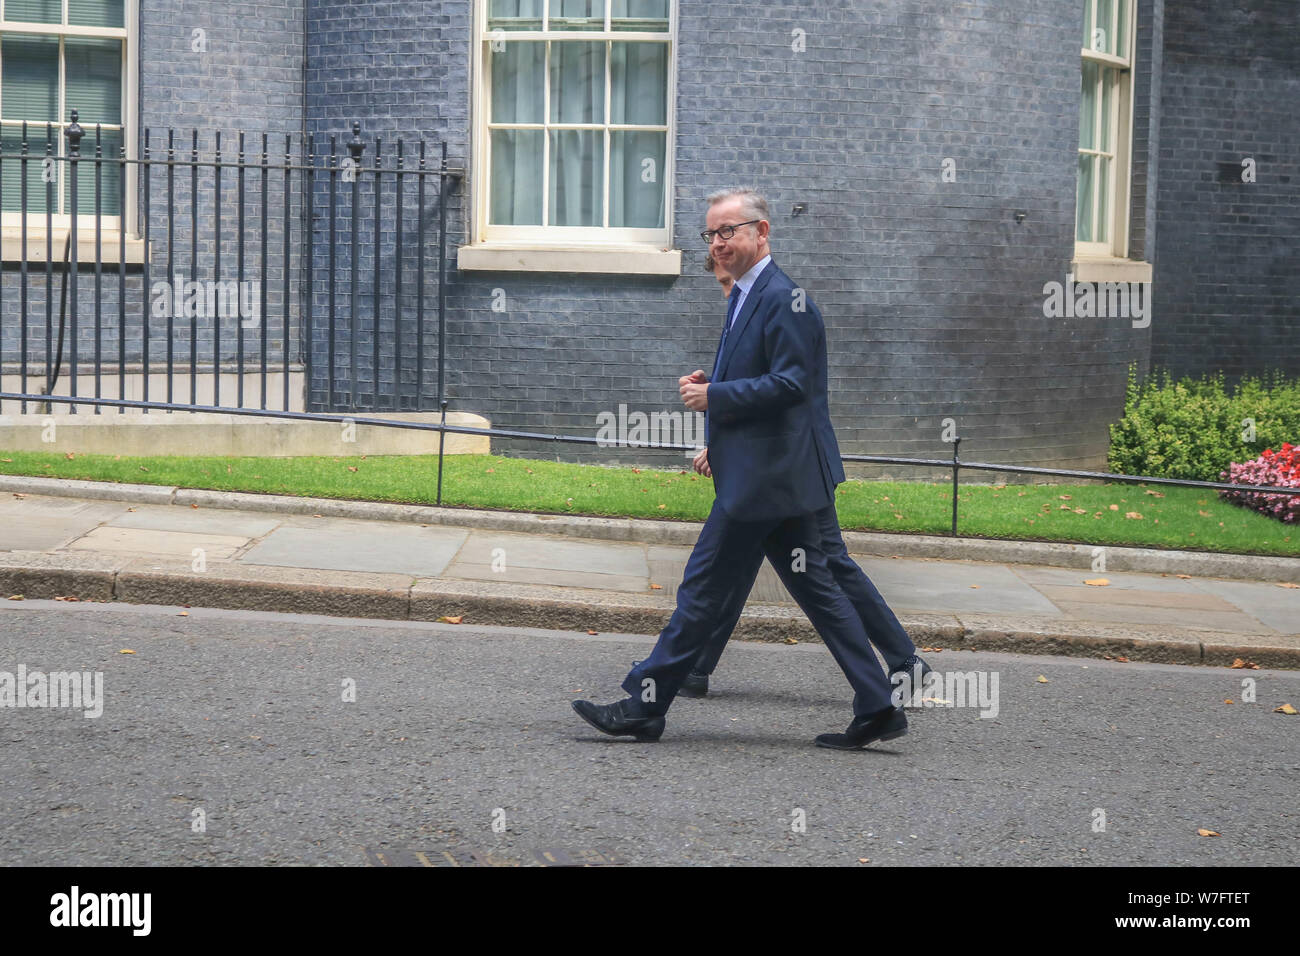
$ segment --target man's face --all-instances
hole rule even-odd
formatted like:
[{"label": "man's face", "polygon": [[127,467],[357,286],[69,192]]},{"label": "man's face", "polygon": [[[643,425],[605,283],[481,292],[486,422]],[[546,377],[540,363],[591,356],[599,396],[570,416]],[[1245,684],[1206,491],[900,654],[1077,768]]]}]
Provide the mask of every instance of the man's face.
[{"label": "man's face", "polygon": [[[718,266],[733,279],[739,279],[761,258],[768,253],[767,238],[770,228],[769,223],[765,220],[758,223],[739,227],[731,239],[725,240],[715,233],[709,250]],[[716,230],[726,225],[737,225],[754,217],[745,214],[743,200],[738,196],[714,204],[708,211],[706,218],[706,229]]]}]

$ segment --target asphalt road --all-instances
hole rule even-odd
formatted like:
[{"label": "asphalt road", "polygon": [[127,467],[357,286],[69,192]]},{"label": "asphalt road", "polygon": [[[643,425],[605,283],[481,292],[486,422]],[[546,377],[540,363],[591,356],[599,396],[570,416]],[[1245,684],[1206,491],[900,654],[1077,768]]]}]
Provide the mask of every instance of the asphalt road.
[{"label": "asphalt road", "polygon": [[[850,690],[823,646],[735,643],[725,655],[709,700],[678,700],[660,743],[642,744],[600,736],[571,713],[571,698],[614,699],[630,661],[647,653],[653,638],[189,609],[0,600],[0,671],[101,671],[105,706],[97,719],[70,709],[0,708],[0,859],[26,865],[282,864],[519,864],[560,863],[849,865],[1024,864],[1206,866],[1295,864],[1300,833],[1295,797],[1300,776],[1300,719],[1272,712],[1283,702],[1300,706],[1300,674],[951,651],[927,655],[940,669],[998,675],[998,716],[983,718],[978,707],[928,707],[913,712],[907,737],[850,754],[815,748],[812,737],[848,724]],[[1257,703],[1243,703],[1243,677],[1256,681]],[[355,702],[344,701],[345,680],[355,681]]]}]

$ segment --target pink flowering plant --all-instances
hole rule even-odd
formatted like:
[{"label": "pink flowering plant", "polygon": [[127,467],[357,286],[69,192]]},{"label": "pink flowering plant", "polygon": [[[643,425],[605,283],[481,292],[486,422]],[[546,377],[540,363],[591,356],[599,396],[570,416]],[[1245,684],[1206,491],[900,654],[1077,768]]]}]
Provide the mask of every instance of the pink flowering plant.
[{"label": "pink flowering plant", "polygon": [[[1220,473],[1220,478],[1235,484],[1282,487],[1300,489],[1300,446],[1284,442],[1278,452],[1268,448],[1256,459],[1242,463],[1231,463],[1229,471]],[[1300,495],[1225,490],[1219,493],[1225,500],[1247,507],[1287,523],[1300,523]]]}]

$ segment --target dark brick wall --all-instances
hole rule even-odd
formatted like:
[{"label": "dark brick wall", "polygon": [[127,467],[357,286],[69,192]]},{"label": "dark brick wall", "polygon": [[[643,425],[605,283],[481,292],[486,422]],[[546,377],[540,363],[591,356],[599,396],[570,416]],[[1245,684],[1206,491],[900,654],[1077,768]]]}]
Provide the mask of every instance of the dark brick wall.
[{"label": "dark brick wall", "polygon": [[[681,279],[451,272],[448,291],[448,392],[455,407],[483,412],[501,426],[594,433],[597,414],[623,404],[645,410],[677,408],[676,376],[711,361],[723,307],[712,278],[703,274],[699,230],[708,191],[745,181],[764,189],[773,202],[776,259],[819,303],[829,328],[833,412],[845,452],[941,455],[940,420],[956,417],[968,454],[991,460],[1097,466],[1104,462],[1108,424],[1119,413],[1126,365],[1146,358],[1147,335],[1123,320],[1047,320],[1041,310],[1043,283],[1064,278],[1072,251],[1081,15],[1075,0],[964,5],[954,10],[930,0],[896,0],[869,6],[806,1],[769,10],[757,24],[749,4],[682,5],[678,75],[674,244],[688,251]],[[312,3],[308,119],[315,131],[343,130],[351,116],[364,116],[368,135],[413,131],[447,139],[457,165],[468,157],[470,4],[450,2],[365,6]],[[452,244],[463,241],[468,189],[452,203]],[[948,156],[956,162],[957,181],[941,182],[941,163]],[[807,51],[792,51],[794,29],[806,31]],[[506,296],[505,312],[491,310],[495,288]]]},{"label": "dark brick wall", "polygon": [[[1157,243],[1152,362],[1182,375],[1222,370],[1231,378],[1275,368],[1300,373],[1300,339],[1295,288],[1296,238],[1300,233],[1300,47],[1300,5],[1293,0],[1243,0],[1229,5],[1166,3],[1158,208],[1160,235]],[[1257,182],[1240,181],[1242,159],[1255,159]]]},{"label": "dark brick wall", "polygon": [[[167,160],[168,130],[175,129],[176,160],[190,159],[191,130],[198,130],[201,162],[209,162],[220,131],[223,161],[238,162],[238,131],[246,131],[246,163],[260,163],[261,135],[268,132],[268,163],[283,162],[285,135],[293,135],[296,149],[303,126],[303,8],[301,0],[273,4],[140,0],[138,155],[143,157],[147,130],[150,158]],[[165,166],[151,169],[147,191],[143,174],[135,170],[141,217],[148,194],[151,265],[147,287],[141,267],[128,265],[125,280],[127,362],[139,362],[145,354],[141,316],[149,315],[149,358],[153,364],[166,357],[167,318],[152,315],[150,291],[157,282],[173,278],[238,280],[238,177],[233,169],[223,173],[221,212],[221,267],[218,275],[215,260],[217,219],[212,169],[200,169],[197,256],[191,254],[191,182],[189,169],[176,169],[169,187]],[[283,255],[285,222],[281,174],[268,176],[266,240],[268,260],[265,276],[260,268],[261,228],[260,171],[245,171],[244,278],[266,288],[267,359],[278,367],[284,357],[285,325],[289,327],[290,359],[298,361],[298,265],[301,207],[296,190],[292,190],[290,276],[286,310]],[[218,322],[201,318],[192,337],[189,318],[174,318],[174,353],[187,363],[192,339],[197,339],[200,366],[211,361],[216,328],[219,323],[222,362],[236,360],[239,320],[235,316]],[[107,362],[119,355],[119,276],[115,260],[110,260],[99,284],[101,323],[99,341]],[[80,362],[94,357],[96,285],[93,270],[83,263],[77,282],[76,336]],[[38,363],[45,353],[47,283],[44,264],[31,264],[28,288],[29,358]],[[20,281],[18,264],[6,263],[1,277],[4,321],[1,350],[7,363],[17,361],[21,334],[18,310]],[[260,328],[245,330],[245,359],[256,363],[260,357]],[[55,271],[51,285],[53,336],[58,339],[60,275]],[[93,129],[87,128],[81,155],[93,155]],[[174,209],[172,250],[168,250],[168,205]],[[71,342],[73,324],[70,316],[66,332]],[[55,391],[67,394],[66,378]],[[154,390],[150,399],[166,398]]]},{"label": "dark brick wall", "polygon": [[[1104,465],[1108,424],[1120,414],[1127,365],[1149,359],[1149,333],[1122,319],[1048,319],[1043,317],[1043,284],[1064,279],[1072,255],[1081,17],[1078,0],[1042,0],[951,5],[928,0],[893,0],[871,5],[802,0],[754,15],[751,3],[680,4],[674,244],[686,251],[683,276],[676,279],[457,272],[453,252],[465,238],[469,183],[449,201],[447,388],[452,408],[486,413],[498,426],[595,434],[598,414],[626,406],[645,411],[678,409],[676,377],[711,361],[724,306],[713,279],[701,272],[704,194],[737,183],[755,184],[772,200],[775,258],[816,300],[826,317],[831,351],[832,410],[845,453],[943,455],[941,421],[956,418],[965,456],[986,460],[1093,467]],[[303,8],[189,3],[181,7],[145,0],[141,121],[152,127],[272,130],[272,143],[305,128],[325,149],[330,133],[345,141],[353,119],[361,121],[370,163],[378,136],[387,157],[395,138],[446,140],[453,165],[465,166],[469,157],[471,2],[344,3],[305,0],[307,73],[302,86]],[[380,308],[381,380],[393,380],[394,344],[406,369],[415,365],[413,308]],[[368,390],[373,235],[362,228],[358,390]],[[326,258],[317,245],[313,340],[322,341]],[[388,271],[394,254],[391,220],[385,220],[378,257]],[[433,315],[426,312],[425,366],[437,365]],[[283,218],[272,215],[272,290]],[[207,30],[208,54],[189,50],[194,26]],[[436,302],[436,271],[430,267],[423,289]],[[955,161],[956,182],[941,179],[944,159]],[[793,30],[805,31],[806,51],[792,50]],[[328,228],[317,209],[313,233],[319,243]],[[300,295],[295,274],[290,293],[290,322]],[[427,224],[438,214],[431,198],[422,210]],[[297,250],[299,206],[289,218]],[[319,369],[312,397],[326,400]],[[508,307],[492,310],[498,288]],[[155,241],[166,225],[154,214]]]}]

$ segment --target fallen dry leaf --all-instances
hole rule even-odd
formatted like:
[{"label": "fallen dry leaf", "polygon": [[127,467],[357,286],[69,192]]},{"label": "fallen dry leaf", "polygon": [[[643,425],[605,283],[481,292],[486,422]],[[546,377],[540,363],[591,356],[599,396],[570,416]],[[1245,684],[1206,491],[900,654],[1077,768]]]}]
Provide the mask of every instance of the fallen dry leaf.
[{"label": "fallen dry leaf", "polygon": [[1124,663],[1130,662],[1130,659],[1125,656],[1118,656],[1113,659],[1118,662],[1126,662]]},{"label": "fallen dry leaf", "polygon": [[869,858],[858,858],[858,862],[861,863],[868,863],[870,862]]},{"label": "fallen dry leaf", "polygon": [[593,636],[597,635],[598,633],[596,630],[588,629],[586,633]]},{"label": "fallen dry leaf", "polygon": [[790,645],[797,644],[799,640],[789,637],[785,639],[784,638],[783,643]]},{"label": "fallen dry leaf", "polygon": [[1287,715],[1295,715],[1300,712],[1295,707],[1288,703],[1286,703],[1274,709],[1273,713],[1281,713]]},{"label": "fallen dry leaf", "polygon": [[1144,517],[1140,513],[1136,512],[1125,512],[1125,519],[1131,519],[1140,520]]},{"label": "fallen dry leaf", "polygon": [[1051,682],[1044,675],[1040,675],[1035,679],[1039,683],[1046,683]]},{"label": "fallen dry leaf", "polygon": [[1058,496],[1060,500],[1071,500],[1073,496],[1069,495],[1062,495]]},{"label": "fallen dry leaf", "polygon": [[1224,699],[1223,703],[1228,705],[1235,704],[1234,700],[1230,699]]},{"label": "fallen dry leaf", "polygon": [[347,466],[347,470],[354,473],[358,471],[358,468],[355,466]]},{"label": "fallen dry leaf", "polygon": [[186,611],[182,611],[178,612],[177,616],[188,616],[190,612]]},{"label": "fallen dry leaf", "polygon": [[652,589],[657,590],[663,589],[662,586],[655,584],[652,583],[648,586]]},{"label": "fallen dry leaf", "polygon": [[1286,588],[1291,589],[1296,589],[1300,588],[1300,584],[1289,582],[1282,582],[1277,584],[1278,587]]},{"label": "fallen dry leaf", "polygon": [[439,618],[437,622],[453,624],[459,624],[463,623],[463,615],[459,615],[455,616],[444,616]]},{"label": "fallen dry leaf", "polygon": [[1197,831],[1198,835],[1204,837],[1218,837],[1222,835],[1216,831],[1203,828],[1199,828]]},{"label": "fallen dry leaf", "polygon": [[127,654],[132,655],[136,654],[136,651],[132,649],[122,649],[118,652],[121,654]]},{"label": "fallen dry leaf", "polygon": [[69,452],[65,454],[65,460],[73,460],[75,457],[75,452]]},{"label": "fallen dry leaf", "polygon": [[1112,504],[1108,506],[1109,510],[1113,511],[1117,511],[1119,510],[1119,506],[1115,504]]},{"label": "fallen dry leaf", "polygon": [[1191,577],[1190,575],[1182,574],[1177,574],[1176,577],[1180,579],[1190,579]]},{"label": "fallen dry leaf", "polygon": [[21,601],[25,599],[23,594],[19,594],[9,595],[8,600],[13,601]]},{"label": "fallen dry leaf", "polygon": [[1102,578],[1098,578],[1096,579],[1086,579],[1083,583],[1088,586],[1101,587],[1109,586],[1110,583],[1108,579]]},{"label": "fallen dry leaf", "polygon": [[1162,493],[1150,490],[1148,490],[1144,493],[1150,496],[1161,498],[1166,496]]},{"label": "fallen dry leaf", "polygon": [[1259,665],[1245,660],[1241,658],[1236,658],[1230,666],[1231,669],[1260,669]]}]

